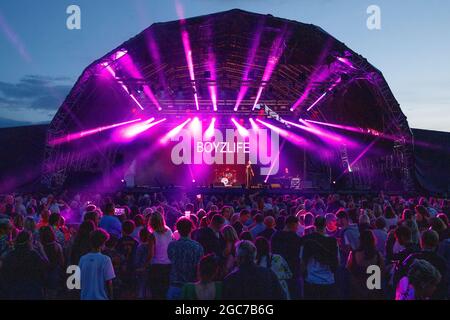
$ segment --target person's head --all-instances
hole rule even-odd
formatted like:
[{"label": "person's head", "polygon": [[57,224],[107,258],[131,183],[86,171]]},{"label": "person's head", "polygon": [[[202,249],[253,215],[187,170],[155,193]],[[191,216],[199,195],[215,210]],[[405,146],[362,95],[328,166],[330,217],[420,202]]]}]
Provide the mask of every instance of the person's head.
[{"label": "person's head", "polygon": [[255,246],[257,250],[257,255],[256,259],[258,263],[260,262],[263,257],[266,257],[270,255],[270,244],[268,240],[266,238],[258,236],[255,240]]},{"label": "person's head", "polygon": [[219,265],[217,257],[213,254],[209,254],[204,256],[200,259],[198,266],[198,277],[200,282],[203,283],[208,283],[215,280],[219,270]]},{"label": "person's head", "polygon": [[402,226],[397,227],[394,234],[396,239],[400,245],[404,245],[408,244],[412,242],[412,232],[410,228],[404,225],[400,225]]},{"label": "person's head", "polygon": [[429,250],[433,250],[437,248],[439,244],[439,235],[436,231],[432,230],[427,230],[422,233],[420,243],[422,249]]},{"label": "person's head", "polygon": [[236,248],[236,253],[237,263],[239,267],[247,265],[250,265],[255,263],[256,255],[256,248],[254,244],[250,241],[246,240],[242,240],[237,243]]},{"label": "person's head", "polygon": [[429,206],[428,200],[424,197],[421,197],[419,200],[418,204],[422,206],[427,207]]},{"label": "person's head", "polygon": [[317,216],[314,221],[314,225],[316,232],[320,233],[324,233],[325,232],[326,224],[326,218],[321,216]]},{"label": "person's head", "polygon": [[118,243],[118,237],[114,235],[110,235],[110,236],[106,242],[105,243],[105,247],[112,250],[113,249],[115,249]]},{"label": "person's head", "polygon": [[442,213],[439,213],[437,216],[437,218],[441,219],[444,223],[447,228],[449,227],[449,220],[446,214]]},{"label": "person's head", "polygon": [[395,217],[395,212],[392,206],[386,206],[384,210],[384,215],[386,219],[391,219]]},{"label": "person's head", "polygon": [[386,219],[385,221],[384,217],[381,216],[379,217],[375,220],[375,225],[376,229],[383,230],[386,228]]},{"label": "person's head", "polygon": [[33,233],[36,229],[36,224],[35,220],[31,217],[26,217],[24,223],[24,230],[25,230],[29,231]]},{"label": "person's head", "polygon": [[264,216],[260,213],[259,213],[254,216],[254,220],[256,224],[262,224],[264,221]]},{"label": "person's head", "polygon": [[22,230],[24,227],[24,216],[23,216],[19,214],[20,215],[16,215],[13,220],[14,225],[17,229]]},{"label": "person's head", "polygon": [[370,225],[370,219],[368,215],[366,214],[362,214],[359,218],[358,224],[361,225]]},{"label": "person's head", "polygon": [[47,208],[43,208],[40,213],[41,219],[44,222],[48,222],[49,220],[50,212]]},{"label": "person's head", "polygon": [[240,240],[244,240],[253,241],[253,237],[251,233],[252,232],[247,231],[243,231],[242,233],[241,231],[240,237],[239,235]]},{"label": "person's head", "polygon": [[447,229],[447,225],[445,224],[443,220],[437,217],[434,217],[429,219],[430,228],[435,231],[440,235],[441,234]]},{"label": "person's head", "polygon": [[190,203],[188,203],[187,205],[186,203],[185,210],[186,211],[193,213],[194,213],[195,208],[194,204]]},{"label": "person's head", "polygon": [[251,214],[249,210],[245,209],[244,209],[240,211],[240,221],[243,225],[244,224],[251,218]]},{"label": "person's head", "polygon": [[299,221],[297,217],[295,216],[288,216],[286,219],[286,224],[285,229],[288,231],[297,232],[298,227],[299,225]]},{"label": "person's head", "polygon": [[209,223],[208,218],[205,214],[205,216],[203,216],[200,220],[199,228],[204,228],[208,227]]},{"label": "person's head", "polygon": [[349,208],[347,211],[347,215],[349,222],[354,223],[358,223],[358,210],[355,208]]},{"label": "person's head", "polygon": [[369,259],[373,257],[373,256],[376,252],[376,239],[372,231],[370,230],[363,230],[360,234],[360,247],[359,249],[363,251],[366,258],[367,259]]},{"label": "person's head", "polygon": [[342,228],[344,228],[348,226],[349,224],[349,219],[346,211],[344,210],[339,210],[336,214],[337,221],[337,225]]},{"label": "person's head", "polygon": [[286,224],[286,217],[284,216],[278,216],[276,219],[276,230],[283,230],[285,228]]},{"label": "person's head", "polygon": [[143,227],[139,232],[139,238],[141,243],[147,243],[149,240],[151,235],[149,229],[145,227]]},{"label": "person's head", "polygon": [[133,232],[135,228],[135,224],[133,220],[127,220],[123,222],[122,227],[122,232],[124,236],[130,236]]},{"label": "person's head", "polygon": [[431,264],[427,261],[422,259],[416,259],[410,267],[407,275],[409,282],[414,288],[415,299],[420,300],[429,298],[432,296],[441,280],[442,277],[439,271]]},{"label": "person's head", "polygon": [[421,205],[417,205],[415,208],[416,215],[416,219],[418,222],[427,221],[429,217],[430,216],[428,211],[425,207]]},{"label": "person's head", "polygon": [[193,224],[192,224],[191,220],[185,217],[182,217],[178,219],[176,223],[176,228],[179,233],[181,237],[189,237],[191,232],[193,228]]},{"label": "person's head", "polygon": [[312,226],[314,222],[314,215],[311,213],[309,212],[304,215],[304,225],[307,226],[305,227]]},{"label": "person's head", "polygon": [[151,229],[153,232],[162,233],[166,232],[167,229],[165,221],[164,216],[160,211],[156,211],[152,214],[151,214],[149,222]]},{"label": "person's head", "polygon": [[78,230],[77,237],[85,238],[86,237],[88,238],[91,232],[95,230],[96,228],[96,227],[93,221],[89,220],[88,220],[81,223],[79,228]]},{"label": "person's head", "polygon": [[109,238],[109,234],[104,230],[100,228],[91,232],[90,237],[90,244],[92,248],[93,249],[97,251],[101,250],[102,249]]},{"label": "person's head", "polygon": [[22,248],[24,248],[31,249],[32,237],[31,233],[28,231],[24,230],[20,232],[19,233],[15,240],[15,246],[17,249]]},{"label": "person's head", "polygon": [[233,208],[230,206],[223,206],[222,209],[222,214],[225,219],[229,221],[233,213]]},{"label": "person's head", "polygon": [[92,204],[88,204],[86,207],[86,212],[96,211],[97,208],[96,205],[91,203]]},{"label": "person's head", "polygon": [[231,226],[230,225],[226,225],[222,228],[221,232],[224,239],[227,243],[234,243],[239,240],[238,236],[235,229]]},{"label": "person's head", "polygon": [[402,215],[402,219],[405,220],[411,220],[415,218],[414,212],[412,210],[408,209],[404,209]]},{"label": "person's head", "polygon": [[105,204],[105,208],[104,211],[105,215],[111,216],[115,214],[115,206],[112,202]]},{"label": "person's head", "polygon": [[133,219],[137,228],[138,227],[144,226],[145,222],[145,219],[143,215],[142,214],[138,214],[136,215],[135,215]]},{"label": "person's head", "polygon": [[44,245],[44,246],[55,242],[56,240],[54,229],[49,226],[44,226],[39,229],[39,239],[42,245]]},{"label": "person's head", "polygon": [[26,212],[27,212],[27,216],[31,216],[35,215],[36,212],[35,207],[29,206],[31,207],[27,207]]},{"label": "person's head", "polygon": [[212,229],[217,232],[219,232],[225,223],[225,221],[224,217],[220,214],[214,214],[211,220],[210,227]]},{"label": "person's head", "polygon": [[333,231],[337,229],[337,219],[335,214],[333,213],[328,213],[325,215],[326,225],[327,229],[331,231]]},{"label": "person's head", "polygon": [[264,218],[264,225],[265,225],[267,229],[273,229],[276,225],[276,224],[275,220],[273,216],[268,216]]},{"label": "person's head", "polygon": [[93,221],[96,226],[98,226],[100,220],[98,212],[94,210],[95,211],[88,211],[84,216],[84,221],[89,220]]},{"label": "person's head", "polygon": [[58,213],[55,212],[50,214],[49,219],[48,221],[50,226],[57,227],[60,225],[61,215]]}]

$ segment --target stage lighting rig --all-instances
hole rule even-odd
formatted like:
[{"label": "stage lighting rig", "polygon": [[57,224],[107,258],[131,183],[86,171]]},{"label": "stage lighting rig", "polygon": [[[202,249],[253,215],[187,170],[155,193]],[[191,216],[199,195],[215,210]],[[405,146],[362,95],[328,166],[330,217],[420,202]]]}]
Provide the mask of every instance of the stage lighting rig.
[{"label": "stage lighting rig", "polygon": [[284,125],[288,128],[292,127],[277,113],[268,106],[264,104],[258,104],[255,106],[255,110],[263,110],[268,119],[272,119]]}]

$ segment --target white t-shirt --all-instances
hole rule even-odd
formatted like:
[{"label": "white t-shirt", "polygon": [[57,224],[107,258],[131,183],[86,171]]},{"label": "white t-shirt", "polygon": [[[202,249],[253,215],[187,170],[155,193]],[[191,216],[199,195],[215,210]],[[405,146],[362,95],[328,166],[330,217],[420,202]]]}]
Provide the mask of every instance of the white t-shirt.
[{"label": "white t-shirt", "polygon": [[108,300],[105,286],[105,282],[115,278],[115,272],[110,257],[107,256],[100,253],[88,253],[80,258],[79,266],[81,273],[81,300]]},{"label": "white t-shirt", "polygon": [[152,260],[152,264],[170,264],[171,262],[169,258],[168,257],[167,249],[169,244],[173,239],[172,231],[169,229],[164,233],[153,232],[155,239],[155,245],[154,256]]}]

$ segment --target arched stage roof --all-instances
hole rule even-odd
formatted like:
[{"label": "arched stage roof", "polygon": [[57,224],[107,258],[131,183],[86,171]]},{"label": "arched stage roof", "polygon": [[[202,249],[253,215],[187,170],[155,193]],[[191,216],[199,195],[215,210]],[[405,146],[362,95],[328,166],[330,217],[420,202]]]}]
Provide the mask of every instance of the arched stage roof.
[{"label": "arched stage roof", "polygon": [[[391,152],[398,152],[402,154],[401,172],[405,190],[412,187],[413,167],[413,137],[406,118],[382,74],[364,58],[319,27],[314,25],[235,9],[228,11],[177,21],[154,24],[94,62],[85,69],[51,122],[48,132],[43,169],[44,174],[43,181],[48,184],[55,180],[62,183],[70,170],[83,170],[92,165],[92,155],[89,159],[79,155],[77,151],[68,151],[64,145],[53,145],[51,141],[67,134],[130,120],[140,117],[167,117],[166,127],[179,121],[188,114],[216,114],[225,118],[232,116],[246,118],[254,114],[255,99],[269,107],[271,111],[289,121],[298,122],[299,118],[360,128],[368,128],[391,137]],[[111,164],[115,150],[96,152],[96,166],[102,168]],[[216,88],[217,112],[210,96],[209,88]],[[113,68],[117,82],[112,80],[106,68]],[[238,100],[243,87],[248,91]],[[366,137],[367,145],[374,137]],[[262,115],[270,118],[269,112]],[[191,66],[188,55],[193,59]]]}]

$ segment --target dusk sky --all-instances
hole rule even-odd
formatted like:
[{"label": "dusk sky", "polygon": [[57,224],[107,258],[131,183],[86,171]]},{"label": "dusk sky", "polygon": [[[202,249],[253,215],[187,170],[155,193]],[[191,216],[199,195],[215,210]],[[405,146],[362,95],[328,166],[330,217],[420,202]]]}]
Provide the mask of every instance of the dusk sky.
[{"label": "dusk sky", "polygon": [[[71,0],[0,0],[0,126],[49,122],[80,74],[89,64],[154,23],[178,19],[174,0]],[[382,71],[408,119],[411,127],[445,131],[450,131],[450,18],[450,1],[446,0],[368,0],[180,0],[187,18],[236,8],[317,25],[358,53],[367,58],[369,62]],[[82,30],[67,30],[66,25],[66,8],[73,3],[81,7]],[[368,31],[366,8],[373,3],[381,8],[381,30]]]}]

